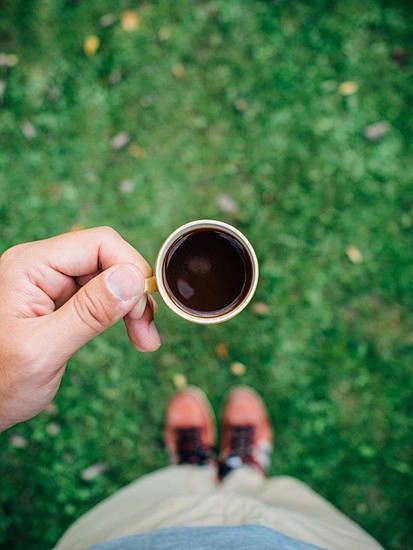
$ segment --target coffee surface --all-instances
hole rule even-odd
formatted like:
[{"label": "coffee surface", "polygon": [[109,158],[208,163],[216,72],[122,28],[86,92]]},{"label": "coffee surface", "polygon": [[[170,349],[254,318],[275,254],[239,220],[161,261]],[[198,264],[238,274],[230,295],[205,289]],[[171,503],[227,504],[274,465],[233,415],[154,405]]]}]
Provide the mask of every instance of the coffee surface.
[{"label": "coffee surface", "polygon": [[164,268],[164,282],[170,296],[181,308],[190,313],[200,316],[219,316],[232,310],[246,297],[252,281],[252,265],[250,257],[238,240],[223,231],[211,229],[200,229],[185,235],[181,236],[171,247],[165,259]]}]

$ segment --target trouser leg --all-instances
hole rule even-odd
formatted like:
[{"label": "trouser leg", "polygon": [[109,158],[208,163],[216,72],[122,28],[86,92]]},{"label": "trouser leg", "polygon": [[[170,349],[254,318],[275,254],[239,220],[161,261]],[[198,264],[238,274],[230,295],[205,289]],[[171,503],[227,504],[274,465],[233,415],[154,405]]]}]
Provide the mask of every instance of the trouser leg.
[{"label": "trouser leg", "polygon": [[379,544],[359,526],[304,483],[292,477],[282,476],[267,478],[251,467],[243,466],[230,474],[224,481],[223,488],[228,491],[256,499],[268,507],[268,517],[272,527],[292,536],[320,546],[324,545],[328,548],[356,549],[381,548]]},{"label": "trouser leg", "polygon": [[92,509],[76,521],[65,534],[59,542],[57,548],[61,550],[68,549],[73,550],[88,547],[98,542],[121,536],[147,531],[155,528],[174,525],[173,520],[175,512],[182,512],[182,508],[187,506],[187,501],[196,497],[209,494],[216,489],[216,473],[214,468],[209,466],[202,467],[186,465],[167,467],[142,477],[117,492]]}]

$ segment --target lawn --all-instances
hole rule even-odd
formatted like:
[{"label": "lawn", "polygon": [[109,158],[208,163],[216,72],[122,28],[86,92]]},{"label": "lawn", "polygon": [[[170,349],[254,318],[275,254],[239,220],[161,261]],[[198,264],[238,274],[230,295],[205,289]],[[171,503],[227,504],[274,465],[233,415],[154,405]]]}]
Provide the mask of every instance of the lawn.
[{"label": "lawn", "polygon": [[413,186],[413,9],[407,1],[364,0],[266,1],[253,0],[169,1],[1,0],[0,9],[0,253],[15,243],[48,237],[75,228],[112,225],[152,263],[164,238],[180,224],[198,218],[220,218],[244,231],[256,248],[261,270],[260,284],[252,304],[238,317],[220,326],[202,327],[178,319],[161,304],[156,318],[163,344],[159,351],[147,356],[131,349],[121,323],[87,345],[71,360],[57,398],[43,414],[0,435],[0,547],[7,549],[48,549],[77,517],[125,483],[168,463],[161,439],[166,400],[185,382],[201,386],[218,412],[227,389],[238,382],[253,385],[267,401],[277,436],[270,474],[289,474],[301,478],[365,528],[388,549],[413,548],[412,508]]}]

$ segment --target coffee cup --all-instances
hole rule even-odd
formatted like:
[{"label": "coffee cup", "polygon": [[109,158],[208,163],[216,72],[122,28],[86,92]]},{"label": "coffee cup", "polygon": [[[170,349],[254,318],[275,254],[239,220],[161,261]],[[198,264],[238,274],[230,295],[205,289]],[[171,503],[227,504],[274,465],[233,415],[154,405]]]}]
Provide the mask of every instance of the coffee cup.
[{"label": "coffee cup", "polygon": [[176,314],[189,321],[201,324],[215,324],[229,320],[242,311],[252,299],[258,283],[259,269],[256,254],[250,242],[238,229],[224,222],[213,220],[196,220],[181,226],[171,233],[163,243],[155,261],[154,275],[145,280],[145,291],[149,293],[158,291],[165,304]]}]

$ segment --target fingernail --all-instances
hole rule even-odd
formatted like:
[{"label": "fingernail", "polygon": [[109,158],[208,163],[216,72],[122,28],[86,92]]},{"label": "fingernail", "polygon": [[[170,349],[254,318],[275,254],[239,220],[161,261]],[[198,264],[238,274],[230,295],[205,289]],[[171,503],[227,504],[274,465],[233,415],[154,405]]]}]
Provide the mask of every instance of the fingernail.
[{"label": "fingernail", "polygon": [[147,296],[148,295],[144,295],[138,302],[136,305],[129,314],[130,317],[136,320],[140,319],[143,315],[148,301]]},{"label": "fingernail", "polygon": [[158,306],[154,298],[149,294],[147,295],[148,299],[148,302],[150,306],[153,313],[153,314],[157,314],[156,313],[158,309]]},{"label": "fingernail", "polygon": [[154,322],[152,321],[149,325],[148,330],[148,334],[153,343],[155,343],[158,348],[161,344],[161,342],[160,337],[158,331]]},{"label": "fingernail", "polygon": [[120,266],[115,269],[112,272],[109,276],[107,282],[111,292],[117,296],[121,301],[128,301],[138,295],[142,290],[142,285],[141,281],[133,270],[124,266]]}]

